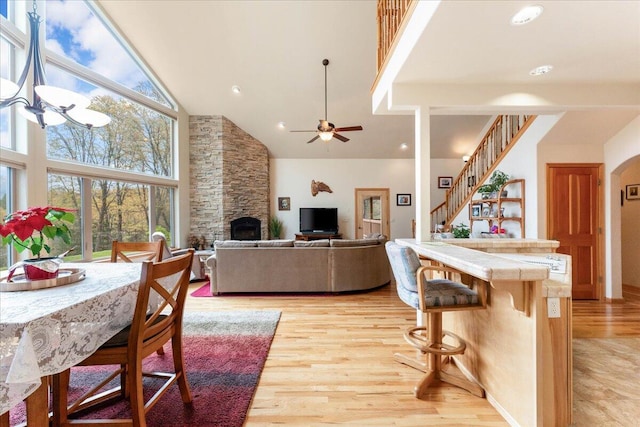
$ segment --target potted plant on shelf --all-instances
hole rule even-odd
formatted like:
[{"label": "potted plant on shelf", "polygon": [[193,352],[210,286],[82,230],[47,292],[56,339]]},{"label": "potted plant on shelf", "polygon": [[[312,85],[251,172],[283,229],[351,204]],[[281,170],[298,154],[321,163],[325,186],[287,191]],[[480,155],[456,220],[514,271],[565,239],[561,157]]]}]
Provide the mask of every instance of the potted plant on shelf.
[{"label": "potted plant on shelf", "polygon": [[452,231],[454,236],[454,238],[469,238],[471,232],[469,227],[465,224],[461,223],[453,227]]},{"label": "potted plant on shelf", "polygon": [[[510,179],[509,175],[499,170],[495,170],[491,176],[489,184],[485,184],[479,187],[477,191],[482,194],[482,199],[496,198],[498,193],[506,182]],[[506,190],[502,192],[502,197],[506,197]]]},{"label": "potted plant on shelf", "polygon": [[54,240],[59,238],[67,244],[71,244],[71,233],[69,226],[75,219],[74,210],[57,207],[45,206],[47,207],[33,207],[23,211],[17,211],[6,216],[0,226],[0,232],[3,244],[12,244],[19,253],[29,250],[33,258],[22,261],[10,267],[7,279],[9,281],[17,267],[23,266],[26,279],[31,280],[37,280],[48,279],[57,277],[59,265],[62,255],[51,257],[40,257],[43,250],[50,256],[51,248],[46,239]]},{"label": "potted plant on shelf", "polygon": [[270,235],[272,239],[279,239],[281,236],[282,231],[283,227],[283,223],[276,217],[272,217],[269,222],[268,226]]}]

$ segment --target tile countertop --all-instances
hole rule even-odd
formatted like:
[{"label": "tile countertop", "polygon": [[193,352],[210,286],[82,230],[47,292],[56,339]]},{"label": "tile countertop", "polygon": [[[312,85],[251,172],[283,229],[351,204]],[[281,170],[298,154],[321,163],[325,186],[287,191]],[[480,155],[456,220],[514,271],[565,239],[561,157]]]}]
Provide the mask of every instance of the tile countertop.
[{"label": "tile countertop", "polygon": [[481,250],[487,252],[521,252],[525,253],[534,252],[545,252],[543,253],[554,252],[559,246],[559,242],[554,240],[516,238],[489,238],[441,239],[435,234],[431,240],[468,248]]},{"label": "tile countertop", "polygon": [[[418,243],[413,239],[397,239],[398,243],[412,247],[419,253],[447,265],[488,281],[511,280],[542,280],[543,297],[571,297],[572,279],[572,269],[571,256],[553,253],[550,248],[555,249],[558,245],[558,241],[529,239],[453,239],[445,241],[440,240]],[[523,258],[529,257],[534,258],[543,256],[551,256],[555,258],[560,258],[566,261],[566,270],[555,273],[546,266],[527,263]],[[488,247],[510,249],[509,253],[491,253],[482,251]],[[547,249],[544,255],[538,251],[527,251],[528,248]]]},{"label": "tile countertop", "polygon": [[550,268],[549,277],[542,282],[543,288],[543,297],[550,297],[571,298],[572,294],[572,263],[571,256],[563,254],[553,253],[549,254],[531,253],[498,253],[496,256],[528,262],[526,258],[532,258],[532,262],[538,262],[538,258],[545,257],[556,260],[564,260],[565,264],[556,271]]},{"label": "tile countertop", "polygon": [[466,273],[487,281],[541,281],[549,278],[549,269],[545,266],[529,264],[520,261],[508,259],[489,253],[439,241],[433,241],[417,243],[414,239],[395,239],[398,244],[412,247],[417,253]]}]

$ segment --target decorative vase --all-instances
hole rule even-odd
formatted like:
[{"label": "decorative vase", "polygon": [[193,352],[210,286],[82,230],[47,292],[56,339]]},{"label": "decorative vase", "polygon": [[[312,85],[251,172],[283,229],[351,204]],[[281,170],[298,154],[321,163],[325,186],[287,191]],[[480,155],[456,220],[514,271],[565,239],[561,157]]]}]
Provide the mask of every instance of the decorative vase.
[{"label": "decorative vase", "polygon": [[28,259],[23,261],[23,266],[25,278],[31,281],[38,280],[43,280],[57,278],[59,271],[59,267],[61,260],[57,257],[49,257],[43,258]]}]

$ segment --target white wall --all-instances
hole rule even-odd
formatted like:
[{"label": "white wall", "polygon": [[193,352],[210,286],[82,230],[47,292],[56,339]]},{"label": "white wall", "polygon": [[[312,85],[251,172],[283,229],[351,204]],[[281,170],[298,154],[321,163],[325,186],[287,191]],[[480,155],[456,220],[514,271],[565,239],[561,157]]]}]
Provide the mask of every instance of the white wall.
[{"label": "white wall", "polygon": [[[340,231],[344,238],[353,238],[355,234],[355,188],[388,188],[390,193],[390,238],[411,237],[411,220],[416,216],[413,200],[411,206],[396,206],[396,193],[408,193],[415,197],[414,160],[408,159],[270,159],[270,187],[271,215],[279,218],[284,224],[283,238],[294,238],[295,233],[299,232],[299,207],[337,207],[338,211]],[[324,182],[332,189],[333,193],[322,192],[313,197],[311,193],[311,180]],[[291,197],[291,211],[278,211],[277,201],[278,197]]]},{"label": "white wall", "polygon": [[539,238],[547,238],[547,179],[546,172],[548,163],[604,163],[604,152],[602,144],[581,144],[577,140],[575,143],[559,144],[542,144],[538,145],[538,174],[539,178],[538,183],[539,204],[535,213],[538,221]]},{"label": "white wall", "polygon": [[[629,239],[638,239],[637,230],[635,235],[622,237],[622,225],[620,199],[621,179],[621,173],[634,163],[640,156],[640,115],[604,144],[605,162],[605,181],[607,190],[605,194],[605,297],[613,299],[622,298],[622,241]],[[636,253],[635,260],[630,261],[637,264],[638,257]]]},{"label": "white wall", "polygon": [[[621,207],[621,242],[622,264],[622,283],[640,287],[640,250],[640,199],[636,200],[624,200],[624,204]],[[621,191],[626,192],[626,185],[636,184],[640,186],[640,158],[636,158],[634,162],[620,174],[620,185]]]},{"label": "white wall", "polygon": [[438,177],[452,177],[452,182],[458,175],[462,169],[464,163],[461,158],[459,159],[431,159],[430,177],[431,179],[430,204],[431,205],[430,210],[432,210],[446,200],[445,199],[447,189],[438,189]]}]

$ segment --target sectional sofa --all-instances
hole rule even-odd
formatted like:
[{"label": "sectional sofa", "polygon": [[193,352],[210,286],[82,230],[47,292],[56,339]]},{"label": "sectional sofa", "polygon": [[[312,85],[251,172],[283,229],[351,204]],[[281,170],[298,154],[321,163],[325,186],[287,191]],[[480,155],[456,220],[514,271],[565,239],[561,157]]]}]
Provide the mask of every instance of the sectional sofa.
[{"label": "sectional sofa", "polygon": [[215,254],[207,259],[206,263],[209,274],[212,294],[229,293],[263,293],[278,292],[301,293],[334,293],[372,289],[389,283],[391,278],[389,265],[384,246],[385,238],[343,240],[339,239],[307,241],[281,240],[237,241],[215,241]]}]

